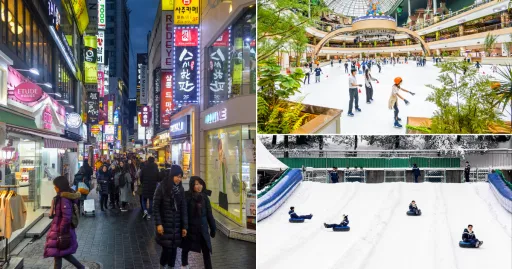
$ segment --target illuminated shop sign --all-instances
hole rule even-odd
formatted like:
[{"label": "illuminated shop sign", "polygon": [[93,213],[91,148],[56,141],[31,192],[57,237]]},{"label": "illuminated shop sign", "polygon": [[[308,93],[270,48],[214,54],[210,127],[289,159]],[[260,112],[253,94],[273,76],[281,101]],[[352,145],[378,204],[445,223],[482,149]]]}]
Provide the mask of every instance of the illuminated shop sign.
[{"label": "illuminated shop sign", "polygon": [[170,136],[173,137],[188,135],[190,134],[190,115],[186,115],[176,119],[172,119],[171,121],[170,128]]},{"label": "illuminated shop sign", "polygon": [[175,25],[195,25],[199,24],[199,0],[175,0],[174,7],[175,5],[174,11],[174,15]]},{"label": "illuminated shop sign", "polygon": [[150,126],[151,118],[152,114],[151,107],[147,106],[143,106],[141,109],[141,118],[140,123],[142,127],[148,127]]},{"label": "illuminated shop sign", "polygon": [[98,0],[98,29],[106,29],[106,9],[105,0]]},{"label": "illuminated shop sign", "polygon": [[79,128],[82,124],[82,118],[81,118],[80,114],[76,113],[73,112],[73,113],[68,114],[66,118],[66,124],[68,128]]},{"label": "illuminated shop sign", "polygon": [[97,63],[100,64],[104,64],[104,31],[98,31],[97,40]]},{"label": "illuminated shop sign", "polygon": [[105,129],[104,133],[106,134],[110,134],[114,135],[115,133],[115,125],[111,124],[107,124],[106,126],[105,124]]},{"label": "illuminated shop sign", "polygon": [[210,113],[205,116],[205,124],[210,124],[219,122],[227,119],[227,108],[224,108],[224,109]]},{"label": "illuminated shop sign", "polygon": [[174,26],[173,21],[173,11],[162,11],[161,20],[162,29],[161,56],[161,69],[173,69],[173,50],[174,34],[173,30]]},{"label": "illuminated shop sign", "polygon": [[175,37],[174,44],[174,69],[173,101],[176,108],[180,107],[189,103],[197,103],[200,82],[199,80],[200,76],[199,71],[200,67],[199,62],[199,56],[200,52],[199,48],[200,40],[200,35],[197,27],[175,27],[174,30]]}]

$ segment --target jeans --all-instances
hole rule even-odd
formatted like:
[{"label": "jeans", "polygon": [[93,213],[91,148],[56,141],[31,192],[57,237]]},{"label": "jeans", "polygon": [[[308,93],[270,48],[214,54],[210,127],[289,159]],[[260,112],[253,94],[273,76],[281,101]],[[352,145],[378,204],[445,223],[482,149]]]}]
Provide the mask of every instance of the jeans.
[{"label": "jeans", "polygon": [[310,83],[310,75],[311,74],[307,73],[305,75],[303,84],[306,84],[306,78],[308,82],[309,85]]},{"label": "jeans", "polygon": [[119,208],[119,189],[112,185],[111,191],[110,194],[110,203],[114,208],[117,205]]},{"label": "jeans", "polygon": [[355,108],[357,109],[359,108],[358,103],[358,89],[356,88],[350,88],[349,91],[350,96],[349,103],[349,108],[348,113],[352,113],[353,103],[355,100]]},{"label": "jeans", "polygon": [[311,219],[312,217],[311,213],[310,215],[302,215],[298,216],[299,218],[304,219]]},{"label": "jeans", "polygon": [[[152,214],[153,201],[153,197],[142,197],[142,207],[145,212],[147,210],[150,215]],[[149,211],[146,204],[149,199]]]},{"label": "jeans", "polygon": [[370,87],[366,86],[365,89],[366,87],[366,101],[369,102],[370,102],[373,96],[373,88],[371,84],[370,83]]},{"label": "jeans", "polygon": [[176,259],[177,252],[177,248],[167,248],[163,247],[160,259],[160,265],[164,266],[167,265],[174,268],[175,263]]},{"label": "jeans", "polygon": [[320,82],[320,77],[321,76],[317,75],[315,77],[315,83]]},{"label": "jeans", "polygon": [[420,176],[414,176],[415,183],[418,183],[418,177]]},{"label": "jeans", "polygon": [[[211,258],[210,253],[210,249],[209,249],[205,239],[201,236],[200,242],[201,246],[201,251],[203,255],[204,267],[206,269],[212,269]],[[182,251],[182,265],[187,267],[188,263],[188,253],[190,252],[184,249]]]},{"label": "jeans", "polygon": [[336,178],[331,178],[332,183],[338,183],[338,179]]},{"label": "jeans", "polygon": [[105,209],[108,209],[108,194],[101,194],[100,199],[100,204],[102,211],[105,207]]},{"label": "jeans", "polygon": [[348,66],[345,66],[345,73],[348,73]]},{"label": "jeans", "polygon": [[142,210],[144,210],[143,201],[142,195],[139,195],[139,199],[140,205]]},{"label": "jeans", "polygon": [[396,122],[398,122],[398,118],[399,110],[397,105],[398,101],[399,100],[397,100],[394,105],[394,118]]},{"label": "jeans", "polygon": [[80,269],[85,268],[74,256],[70,254],[62,257],[55,257],[54,260],[54,269],[61,269],[62,267],[62,260],[63,258],[76,267]]}]

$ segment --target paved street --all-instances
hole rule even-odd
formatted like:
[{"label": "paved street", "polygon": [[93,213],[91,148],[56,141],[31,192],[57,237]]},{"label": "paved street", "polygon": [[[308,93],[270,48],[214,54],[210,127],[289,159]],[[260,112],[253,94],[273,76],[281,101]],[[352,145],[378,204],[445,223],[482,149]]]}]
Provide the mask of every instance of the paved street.
[{"label": "paved street", "polygon": [[[76,256],[80,261],[95,261],[101,263],[104,268],[132,268],[136,269],[143,268],[159,268],[159,260],[161,247],[154,242],[155,227],[152,220],[146,221],[141,219],[140,207],[135,206],[135,209],[125,212],[110,209],[104,212],[98,211],[96,217],[81,217],[79,226],[77,230],[79,245]],[[216,237],[212,239],[213,251],[212,258],[213,268],[256,268],[256,245],[252,243],[230,239],[218,231]],[[53,259],[43,259],[43,252],[46,235],[28,246],[19,254],[24,258],[25,269],[53,268]],[[203,268],[202,254],[190,252],[189,257],[190,268]],[[178,249],[176,268],[181,268],[181,249]],[[100,210],[98,200],[95,209]],[[70,264],[64,261],[65,266]]]}]

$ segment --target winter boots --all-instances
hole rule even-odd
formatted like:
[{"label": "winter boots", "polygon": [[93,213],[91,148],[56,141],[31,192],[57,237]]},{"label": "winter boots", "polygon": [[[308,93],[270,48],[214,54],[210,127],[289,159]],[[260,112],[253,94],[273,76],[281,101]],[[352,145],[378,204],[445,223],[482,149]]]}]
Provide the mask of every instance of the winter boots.
[{"label": "winter boots", "polygon": [[397,122],[399,121],[395,121],[394,126],[396,128],[402,128],[403,126],[402,125]]}]

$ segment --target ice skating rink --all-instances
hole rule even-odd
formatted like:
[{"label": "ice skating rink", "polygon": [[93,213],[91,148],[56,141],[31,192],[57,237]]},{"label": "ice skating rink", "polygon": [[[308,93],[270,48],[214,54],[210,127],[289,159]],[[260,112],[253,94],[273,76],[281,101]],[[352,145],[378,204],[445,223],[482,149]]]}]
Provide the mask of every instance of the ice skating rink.
[{"label": "ice skating rink", "polygon": [[[371,73],[374,78],[378,79],[380,83],[372,82],[374,90],[373,104],[366,104],[366,93],[364,85],[364,74],[356,75],[358,84],[363,85],[359,94],[359,106],[363,112],[353,111],[354,117],[347,117],[349,100],[348,81],[348,75],[344,71],[344,66],[335,61],[334,67],[328,66],[321,67],[323,72],[320,83],[315,83],[314,73],[310,78],[310,84],[302,87],[301,92],[289,99],[294,100],[304,97],[303,103],[333,108],[342,109],[341,134],[406,134],[405,126],[407,122],[407,117],[432,117],[434,112],[437,108],[435,104],[426,101],[427,96],[433,91],[425,86],[426,84],[441,85],[438,81],[439,69],[433,65],[432,61],[427,61],[426,67],[416,67],[416,61],[411,61],[407,64],[383,65],[380,74],[376,65],[372,66]],[[403,79],[402,87],[415,93],[415,97],[405,92],[400,92],[401,96],[408,100],[410,104],[406,106],[402,100],[399,101],[399,116],[402,120],[403,128],[394,128],[394,111],[388,109],[388,103],[394,78],[399,76]],[[483,66],[480,70],[480,74],[492,75],[491,66]],[[507,113],[504,120],[511,120]]]},{"label": "ice skating rink", "polygon": [[[271,216],[258,224],[257,268],[321,268],[380,269],[384,268],[403,269],[480,269],[484,268],[501,269],[512,269],[512,215],[499,204],[487,183],[457,184],[435,183],[389,183],[375,184],[345,183],[331,184],[308,182],[302,182],[286,202]],[[474,231],[478,239],[485,242],[480,249],[459,248],[458,244],[464,229],[469,224],[474,225]],[[342,214],[349,214],[351,232],[334,232],[323,227],[323,223],[341,223]],[[288,223],[288,211],[290,206],[294,206],[297,214],[313,214],[312,220],[297,224]],[[407,216],[408,205],[414,198],[422,212],[422,216]]]}]

